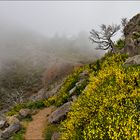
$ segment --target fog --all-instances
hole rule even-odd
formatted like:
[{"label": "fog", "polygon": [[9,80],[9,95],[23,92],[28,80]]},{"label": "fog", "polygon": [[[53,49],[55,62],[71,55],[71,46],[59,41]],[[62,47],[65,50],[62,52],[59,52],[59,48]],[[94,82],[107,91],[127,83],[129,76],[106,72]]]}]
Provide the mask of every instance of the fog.
[{"label": "fog", "polygon": [[[72,69],[73,69],[73,66],[77,66],[83,64],[92,63],[103,55],[106,52],[99,50],[95,49],[98,44],[92,44],[89,40],[89,31],[93,28],[98,30],[100,25],[103,23],[106,24],[120,24],[121,18],[126,16],[129,20],[133,16],[139,12],[139,8],[140,2],[136,1],[89,1],[0,1],[0,88],[0,110],[8,109],[13,104],[22,102],[22,99],[28,99],[28,97],[37,93],[39,89],[43,88],[43,82],[49,83],[48,76],[51,82],[53,78],[55,81],[59,76],[63,75]],[[114,40],[118,39],[121,35],[120,32]],[[62,70],[61,67],[66,67]],[[48,72],[46,76],[46,71]],[[61,74],[58,76],[59,72]]]},{"label": "fog", "polygon": [[36,64],[35,60],[41,63],[46,66],[49,62],[60,61],[64,60],[74,62],[89,62],[93,61],[101,56],[104,53],[94,49],[96,45],[89,42],[89,31],[93,28],[98,29],[100,24],[104,23],[106,24],[110,24],[114,23],[119,24],[122,17],[126,17],[129,19],[134,15],[139,12],[139,6],[140,2],[136,1],[130,2],[132,1],[87,1],[89,2],[83,1],[45,1],[1,1],[0,4],[0,62],[10,59],[16,59],[24,58],[28,60],[33,60]]}]

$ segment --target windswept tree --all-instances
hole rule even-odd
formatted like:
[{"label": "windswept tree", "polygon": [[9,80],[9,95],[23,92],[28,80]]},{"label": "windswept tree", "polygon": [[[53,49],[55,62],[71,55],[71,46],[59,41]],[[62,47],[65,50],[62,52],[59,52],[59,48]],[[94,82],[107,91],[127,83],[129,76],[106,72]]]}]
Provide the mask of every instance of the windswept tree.
[{"label": "windswept tree", "polygon": [[112,42],[112,37],[115,36],[117,31],[120,30],[120,25],[112,24],[114,25],[108,25],[108,26],[104,24],[103,24],[100,26],[101,30],[99,31],[95,31],[97,30],[92,29],[90,33],[90,39],[92,42],[93,43],[97,43],[98,45],[98,47],[96,49],[108,50],[109,49],[112,51],[110,52],[114,52],[114,47],[115,45],[113,41]]}]

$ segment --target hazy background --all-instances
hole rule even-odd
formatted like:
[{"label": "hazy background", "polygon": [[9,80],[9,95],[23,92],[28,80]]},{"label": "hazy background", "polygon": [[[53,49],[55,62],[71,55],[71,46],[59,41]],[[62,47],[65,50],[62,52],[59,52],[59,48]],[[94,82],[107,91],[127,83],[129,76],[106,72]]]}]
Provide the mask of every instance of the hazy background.
[{"label": "hazy background", "polygon": [[79,32],[83,30],[87,31],[88,32],[93,28],[98,28],[98,24],[99,25],[103,23],[108,24],[114,23],[119,24],[122,17],[127,17],[128,19],[140,12],[140,7],[139,9],[140,2],[138,1],[4,1],[0,1],[0,21],[8,26],[12,24],[21,25],[29,29],[32,29],[46,36],[51,36],[55,34],[56,32],[60,34],[61,35],[65,34],[68,35],[75,35]]},{"label": "hazy background", "polygon": [[[121,18],[126,17],[129,19],[140,11],[140,2],[136,1],[75,1],[0,1],[0,110],[6,109],[13,104],[17,103],[22,101],[22,97],[26,99],[31,95],[34,95],[43,86],[42,81],[48,82],[49,81],[47,77],[50,77],[50,80],[58,78],[58,74],[62,75],[73,68],[73,66],[85,63],[90,63],[101,57],[104,53],[103,51],[95,50],[96,44],[92,44],[89,41],[89,31],[93,28],[98,30],[100,25],[103,23],[106,24],[120,24]],[[120,37],[120,32],[116,38]],[[51,77],[49,73],[53,75]],[[48,70],[50,72],[47,74]]]}]

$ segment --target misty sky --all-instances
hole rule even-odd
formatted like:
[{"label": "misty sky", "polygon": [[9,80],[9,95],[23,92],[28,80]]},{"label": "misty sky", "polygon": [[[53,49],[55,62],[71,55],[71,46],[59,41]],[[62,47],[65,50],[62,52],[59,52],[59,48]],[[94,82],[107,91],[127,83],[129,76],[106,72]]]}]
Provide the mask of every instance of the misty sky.
[{"label": "misty sky", "polygon": [[4,23],[6,27],[7,26],[16,25],[16,26],[21,25],[24,27],[28,28],[48,36],[53,35],[57,32],[61,35],[63,34],[72,35],[84,30],[85,31],[89,32],[92,28],[97,28],[98,26],[99,25],[103,23],[107,24],[118,23],[119,25],[121,17],[126,17],[129,19],[135,15],[136,14],[140,12],[140,1],[39,1],[4,1],[0,1],[0,24]]}]

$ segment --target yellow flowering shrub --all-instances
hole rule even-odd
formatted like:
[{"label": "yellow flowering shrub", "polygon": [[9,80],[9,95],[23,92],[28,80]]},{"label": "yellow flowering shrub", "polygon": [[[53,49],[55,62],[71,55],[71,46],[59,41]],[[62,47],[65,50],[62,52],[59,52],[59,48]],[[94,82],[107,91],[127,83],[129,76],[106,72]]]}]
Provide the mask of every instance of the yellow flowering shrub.
[{"label": "yellow flowering shrub", "polygon": [[64,140],[122,140],[129,139],[136,140],[140,140],[140,81],[140,66],[136,66],[124,67],[123,64],[127,56],[118,54],[112,54],[114,55],[104,57],[100,62],[100,69],[96,72],[93,68],[93,72],[90,75],[90,79],[89,83],[86,88],[79,97],[77,101],[73,104],[70,112],[68,113],[67,118],[62,124],[61,133],[62,131],[61,139]]}]

